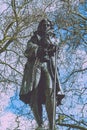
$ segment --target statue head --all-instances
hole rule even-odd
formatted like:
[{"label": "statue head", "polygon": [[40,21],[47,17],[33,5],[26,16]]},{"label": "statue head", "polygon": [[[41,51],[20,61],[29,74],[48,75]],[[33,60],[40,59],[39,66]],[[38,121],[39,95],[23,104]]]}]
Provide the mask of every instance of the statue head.
[{"label": "statue head", "polygon": [[41,36],[45,36],[43,35],[47,34],[48,31],[53,29],[53,26],[50,20],[46,19],[48,20],[42,19],[44,20],[41,20],[38,26],[38,30],[37,28],[38,34]]}]

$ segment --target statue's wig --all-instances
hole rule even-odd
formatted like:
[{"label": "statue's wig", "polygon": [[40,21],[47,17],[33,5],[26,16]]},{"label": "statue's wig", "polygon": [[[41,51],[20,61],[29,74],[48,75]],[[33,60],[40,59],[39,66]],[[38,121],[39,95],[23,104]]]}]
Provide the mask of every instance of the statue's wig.
[{"label": "statue's wig", "polygon": [[48,29],[52,29],[53,27],[53,26],[50,20],[46,19],[48,20],[42,19],[44,20],[41,20],[38,26],[38,29],[37,30],[39,35],[41,35],[45,34],[48,27],[50,28]]}]

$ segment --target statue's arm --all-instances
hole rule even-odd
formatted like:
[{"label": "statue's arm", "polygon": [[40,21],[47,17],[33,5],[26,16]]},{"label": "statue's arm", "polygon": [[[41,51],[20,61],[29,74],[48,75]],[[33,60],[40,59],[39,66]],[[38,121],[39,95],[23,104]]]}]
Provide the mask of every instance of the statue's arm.
[{"label": "statue's arm", "polygon": [[29,42],[28,40],[27,47],[24,54],[25,56],[25,57],[29,58],[33,58],[37,56],[38,45],[37,44],[33,44],[30,40]]}]

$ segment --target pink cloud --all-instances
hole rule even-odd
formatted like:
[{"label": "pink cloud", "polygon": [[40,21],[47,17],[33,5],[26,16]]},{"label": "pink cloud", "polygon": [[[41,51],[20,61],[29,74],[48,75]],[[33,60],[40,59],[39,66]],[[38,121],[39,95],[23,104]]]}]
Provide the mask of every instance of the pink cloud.
[{"label": "pink cloud", "polygon": [[7,5],[5,3],[1,2],[0,3],[0,12],[3,12],[7,7]]}]

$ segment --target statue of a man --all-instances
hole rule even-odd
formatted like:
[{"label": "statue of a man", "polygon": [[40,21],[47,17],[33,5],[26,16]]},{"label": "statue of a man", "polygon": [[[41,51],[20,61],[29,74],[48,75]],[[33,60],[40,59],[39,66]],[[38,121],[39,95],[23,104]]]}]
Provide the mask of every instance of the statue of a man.
[{"label": "statue of a man", "polygon": [[[50,37],[49,31],[53,29],[52,24],[49,20],[44,20],[43,18],[39,24],[37,30],[28,42],[27,45],[26,52],[25,50],[25,55],[27,58],[28,59],[26,64],[25,66],[23,78],[22,82],[22,86],[20,92],[20,99],[27,104],[29,104],[33,112],[35,118],[39,127],[41,127],[43,122],[42,119],[42,104],[45,104],[48,117],[49,122],[49,126],[50,130],[52,129],[53,121],[53,89],[54,75],[54,71],[55,67],[52,60],[52,57],[54,57],[54,54],[56,50],[56,46],[52,44],[49,37]],[[58,77],[56,81],[57,87],[56,85],[57,94],[60,90],[61,92],[58,80]],[[62,99],[65,96],[63,95],[59,97],[58,105],[60,104]]]}]

